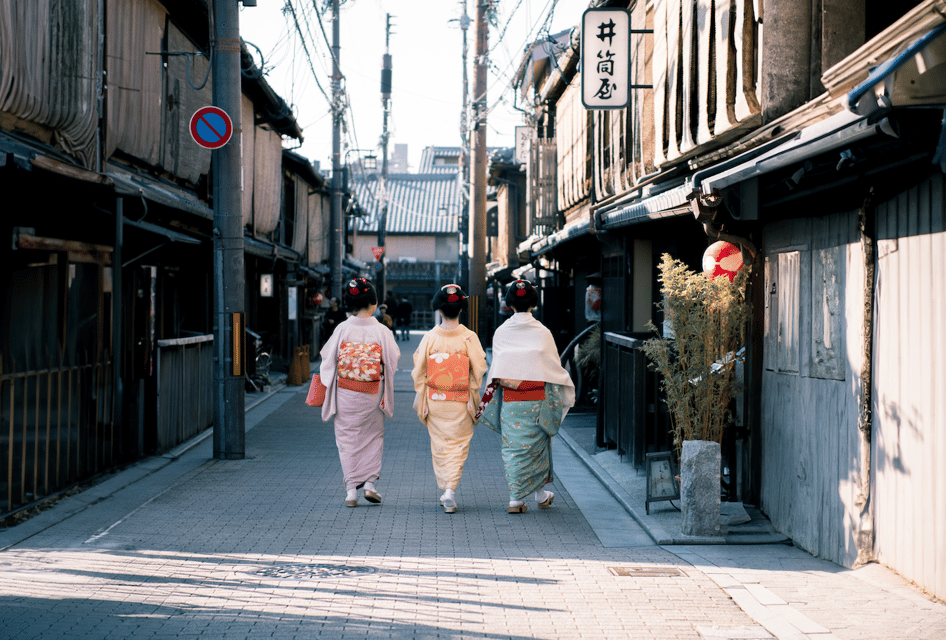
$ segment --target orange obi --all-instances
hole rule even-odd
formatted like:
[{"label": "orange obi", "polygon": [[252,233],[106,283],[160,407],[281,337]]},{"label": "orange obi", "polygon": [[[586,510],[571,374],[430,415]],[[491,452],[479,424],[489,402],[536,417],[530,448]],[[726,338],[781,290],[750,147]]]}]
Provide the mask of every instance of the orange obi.
[{"label": "orange obi", "polygon": [[467,355],[462,353],[435,353],[428,356],[426,384],[428,388],[428,399],[433,400],[445,400],[466,402],[469,398],[469,359]]},{"label": "orange obi", "polygon": [[382,349],[381,345],[371,343],[343,342],[339,348],[337,364],[337,374],[339,388],[370,394],[375,394],[379,393],[382,368]]},{"label": "orange obi", "polygon": [[500,384],[503,388],[503,402],[529,401],[544,400],[546,397],[544,381],[520,381],[501,379]]}]

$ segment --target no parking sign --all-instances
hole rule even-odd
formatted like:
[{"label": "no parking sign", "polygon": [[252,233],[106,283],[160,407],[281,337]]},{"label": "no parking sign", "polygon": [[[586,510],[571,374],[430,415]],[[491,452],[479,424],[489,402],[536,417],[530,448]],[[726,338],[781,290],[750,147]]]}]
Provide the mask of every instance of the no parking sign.
[{"label": "no parking sign", "polygon": [[233,131],[232,121],[226,112],[216,106],[206,106],[196,111],[190,120],[190,129],[192,137],[200,146],[210,149],[217,149],[225,145],[231,138]]}]

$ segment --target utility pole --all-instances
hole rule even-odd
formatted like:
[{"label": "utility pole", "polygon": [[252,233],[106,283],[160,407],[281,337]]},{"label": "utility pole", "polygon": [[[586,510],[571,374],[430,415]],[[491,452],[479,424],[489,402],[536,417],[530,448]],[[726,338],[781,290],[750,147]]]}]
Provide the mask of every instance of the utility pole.
[{"label": "utility pole", "polygon": [[378,286],[379,304],[386,298],[386,270],[385,266],[386,258],[384,254],[388,208],[387,178],[388,174],[388,144],[389,140],[388,123],[392,85],[392,58],[390,54],[391,14],[386,15],[386,48],[383,57],[381,83],[383,110],[382,155],[381,194],[382,201],[378,232],[378,247],[382,250],[378,262],[379,266],[378,275]]},{"label": "utility pole", "polygon": [[332,52],[333,62],[332,87],[333,137],[332,166],[331,222],[333,231],[332,244],[332,296],[342,300],[343,275],[342,270],[345,251],[345,228],[342,204],[341,131],[344,111],[341,87],[340,52],[339,0],[332,0],[333,24],[333,39]]},{"label": "utility pole", "polygon": [[461,122],[460,126],[461,144],[461,210],[458,216],[459,255],[458,274],[458,282],[468,282],[469,275],[468,270],[469,263],[467,250],[470,195],[470,143],[468,123],[469,115],[468,74],[468,31],[471,21],[467,13],[467,0],[462,0],[462,14],[459,20],[463,38],[462,53],[462,80],[463,88]]},{"label": "utility pole", "polygon": [[[214,311],[214,336],[213,457],[222,460],[243,459],[245,455],[244,369],[245,365],[245,275],[241,196],[241,160],[240,135],[233,135],[228,143],[212,152],[213,205]],[[212,87],[214,105],[226,112],[242,129],[241,98],[239,12],[238,0],[217,0],[214,4],[214,68]]]},{"label": "utility pole", "polygon": [[476,54],[474,70],[474,111],[472,193],[472,204],[470,214],[470,260],[468,290],[471,296],[470,313],[471,330],[480,333],[479,320],[485,299],[486,287],[485,277],[486,237],[486,195],[487,161],[486,131],[487,127],[487,104],[486,100],[488,59],[488,27],[487,12],[492,0],[477,0],[476,27]]}]

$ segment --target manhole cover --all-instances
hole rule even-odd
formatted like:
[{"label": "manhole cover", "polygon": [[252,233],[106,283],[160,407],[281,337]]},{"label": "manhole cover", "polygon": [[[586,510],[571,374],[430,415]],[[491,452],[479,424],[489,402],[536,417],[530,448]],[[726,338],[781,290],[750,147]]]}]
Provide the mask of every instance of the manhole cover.
[{"label": "manhole cover", "polygon": [[361,566],[326,564],[284,564],[265,568],[255,572],[257,576],[286,579],[323,579],[347,577],[354,577],[374,573],[377,569],[367,566]]},{"label": "manhole cover", "polygon": [[640,566],[636,567],[609,567],[609,572],[616,576],[647,577],[674,577],[684,575],[679,569],[666,567],[653,567]]}]

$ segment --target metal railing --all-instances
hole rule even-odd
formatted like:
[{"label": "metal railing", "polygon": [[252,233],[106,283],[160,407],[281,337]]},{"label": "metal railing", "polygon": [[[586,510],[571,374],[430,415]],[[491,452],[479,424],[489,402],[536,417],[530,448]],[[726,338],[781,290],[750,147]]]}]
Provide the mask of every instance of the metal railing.
[{"label": "metal railing", "polygon": [[158,340],[156,373],[157,391],[157,451],[167,451],[213,425],[213,334],[178,339]]},{"label": "metal railing", "polygon": [[666,406],[661,397],[659,375],[648,368],[646,357],[642,349],[644,335],[630,335],[606,332],[602,370],[603,390],[600,401],[603,405],[602,422],[597,433],[600,446],[615,446],[622,456],[626,454],[637,469],[643,467],[646,453],[671,450],[670,418]]},{"label": "metal railing", "polygon": [[82,364],[47,363],[46,367],[17,371],[15,362],[10,372],[4,372],[0,357],[0,466],[0,493],[6,497],[6,512],[13,512],[50,496],[77,482],[89,478],[122,462],[128,449],[115,419],[111,356],[106,352],[97,360]]}]

